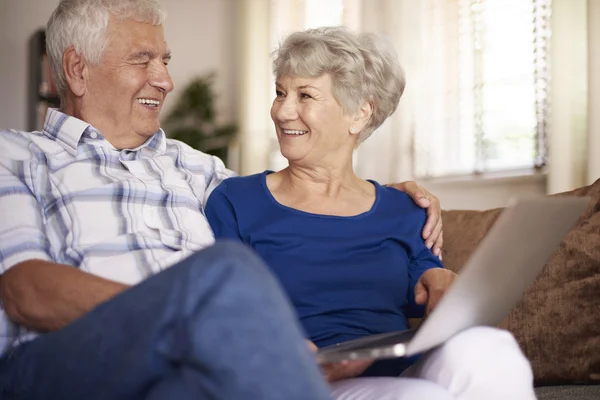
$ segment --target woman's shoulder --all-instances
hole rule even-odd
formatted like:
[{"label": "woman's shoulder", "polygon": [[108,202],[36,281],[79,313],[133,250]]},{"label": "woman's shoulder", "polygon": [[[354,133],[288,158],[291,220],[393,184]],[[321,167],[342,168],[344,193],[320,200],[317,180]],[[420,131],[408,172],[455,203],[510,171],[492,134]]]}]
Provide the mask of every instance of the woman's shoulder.
[{"label": "woman's shoulder", "polygon": [[265,172],[244,176],[236,176],[225,179],[220,186],[222,190],[235,192],[240,191],[256,189],[262,188],[265,177],[270,171],[265,171]]},{"label": "woman's shoulder", "polygon": [[377,191],[380,196],[380,207],[384,210],[393,212],[397,215],[404,217],[411,216],[419,220],[423,219],[426,215],[426,211],[414,202],[412,198],[407,194],[390,186],[385,186],[373,181],[377,189]]}]

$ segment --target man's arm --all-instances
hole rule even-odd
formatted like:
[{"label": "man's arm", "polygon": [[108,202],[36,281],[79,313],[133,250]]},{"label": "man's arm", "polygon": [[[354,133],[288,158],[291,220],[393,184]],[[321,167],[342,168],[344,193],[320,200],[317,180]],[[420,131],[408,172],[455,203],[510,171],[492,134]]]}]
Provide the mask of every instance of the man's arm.
[{"label": "man's arm", "polygon": [[26,136],[7,131],[0,131],[0,147],[3,151],[0,161],[0,300],[9,318],[15,322],[28,328],[39,331],[51,331],[60,329],[96,306],[124,290],[127,286],[91,275],[71,266],[56,264],[52,260],[50,244],[46,235],[46,228],[42,212],[43,206],[32,191],[35,174],[40,173],[35,161],[38,155],[31,153],[33,147]]},{"label": "man's arm", "polygon": [[40,260],[28,260],[15,265],[0,276],[0,300],[9,318],[15,322],[30,329],[43,332],[59,330],[100,304],[110,299],[129,287],[126,285],[104,279],[84,272],[74,267]]}]

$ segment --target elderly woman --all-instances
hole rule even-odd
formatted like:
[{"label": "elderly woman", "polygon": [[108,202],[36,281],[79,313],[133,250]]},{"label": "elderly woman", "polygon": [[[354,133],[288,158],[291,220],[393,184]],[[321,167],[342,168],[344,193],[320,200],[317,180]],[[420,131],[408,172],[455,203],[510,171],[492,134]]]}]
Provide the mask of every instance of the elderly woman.
[{"label": "elderly woman", "polygon": [[[342,28],[323,28],[291,34],[275,54],[276,95],[271,111],[281,151],[290,166],[278,172],[266,171],[257,175],[227,179],[211,194],[206,207],[206,213],[217,238],[232,238],[246,243],[262,256],[286,290],[310,341],[319,347],[373,334],[407,329],[407,317],[423,316],[422,304],[433,307],[441,293],[431,289],[431,282],[443,282],[442,292],[454,279],[419,236],[426,218],[425,212],[404,193],[358,177],[353,168],[353,151],[395,111],[404,89],[404,76],[392,48],[372,34],[356,35]],[[427,353],[411,366],[412,360],[400,359],[369,363],[355,362],[324,366],[323,371],[332,386],[334,398],[371,399],[534,399],[530,366],[510,334],[490,328],[474,328],[458,335],[440,348]]]}]

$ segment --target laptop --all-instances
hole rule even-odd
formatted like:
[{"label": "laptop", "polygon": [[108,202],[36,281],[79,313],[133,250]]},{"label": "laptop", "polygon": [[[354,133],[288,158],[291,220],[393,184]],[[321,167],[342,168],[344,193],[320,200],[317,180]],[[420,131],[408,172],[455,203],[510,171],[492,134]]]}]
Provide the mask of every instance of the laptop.
[{"label": "laptop", "polygon": [[417,329],[373,335],[321,348],[316,352],[317,361],[321,364],[350,360],[407,357],[435,348],[463,330],[476,326],[495,326],[508,314],[534,280],[588,205],[591,199],[584,197],[534,197],[514,201],[503,211],[461,271],[458,277],[434,309]]}]

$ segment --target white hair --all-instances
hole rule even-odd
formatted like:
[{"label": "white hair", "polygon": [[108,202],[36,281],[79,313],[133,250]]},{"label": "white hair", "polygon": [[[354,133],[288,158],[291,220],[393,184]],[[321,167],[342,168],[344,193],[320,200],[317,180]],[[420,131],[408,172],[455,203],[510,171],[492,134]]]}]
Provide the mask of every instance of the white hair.
[{"label": "white hair", "polygon": [[91,65],[98,65],[104,52],[107,40],[107,28],[110,17],[114,16],[122,20],[133,20],[158,26],[164,23],[166,15],[157,0],[61,0],[48,21],[46,32],[46,46],[56,87],[60,96],[64,95],[66,84],[62,63],[63,55],[67,48],[73,46],[76,52],[83,57]]},{"label": "white hair", "polygon": [[405,77],[393,47],[388,41],[377,35],[369,33],[354,34],[343,27],[324,27],[293,33],[288,36],[274,53],[273,70],[276,78],[286,75],[315,78],[327,73],[331,75],[333,86],[333,95],[346,112],[354,114],[366,101],[373,105],[373,113],[370,120],[360,134],[360,141],[364,140],[395,111],[405,87]]}]

